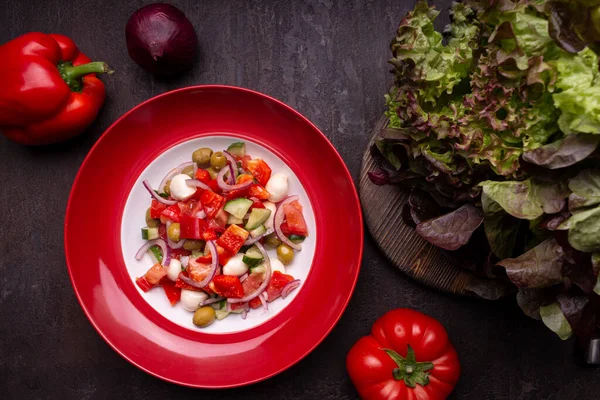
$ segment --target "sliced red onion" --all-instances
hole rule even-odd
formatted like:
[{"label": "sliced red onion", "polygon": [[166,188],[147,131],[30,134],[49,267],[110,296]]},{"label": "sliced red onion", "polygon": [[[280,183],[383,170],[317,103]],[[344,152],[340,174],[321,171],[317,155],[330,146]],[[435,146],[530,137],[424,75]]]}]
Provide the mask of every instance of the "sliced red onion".
[{"label": "sliced red onion", "polygon": [[228,177],[229,183],[230,185],[234,185],[236,184],[236,180],[234,168],[233,169],[232,165],[228,165],[229,170],[230,172]]},{"label": "sliced red onion", "polygon": [[300,286],[301,282],[299,279],[297,279],[290,282],[284,286],[281,293],[281,297],[284,299],[294,290],[298,287]]},{"label": "sliced red onion", "polygon": [[[184,241],[185,240],[181,240],[177,242],[173,242],[167,235],[167,240],[168,246],[172,249],[178,249],[182,247],[183,247]],[[171,221],[167,221],[166,226],[168,232],[168,230],[171,224]]]},{"label": "sliced red onion", "polygon": [[258,296],[261,302],[263,307],[266,309],[264,310],[268,310],[268,305],[266,300],[266,296],[267,298],[265,291]]},{"label": "sliced red onion", "polygon": [[226,303],[226,310],[227,312],[231,312],[231,310],[232,312],[231,307],[229,303]]},{"label": "sliced red onion", "polygon": [[277,236],[281,241],[290,247],[296,250],[302,250],[302,245],[294,243],[285,236],[281,230],[281,225],[284,219],[284,206],[290,203],[299,199],[298,195],[292,195],[294,196],[289,196],[282,201],[278,206],[275,213],[273,225]]},{"label": "sliced red onion", "polygon": [[195,179],[196,175],[196,174],[198,170],[198,166],[197,163],[193,162],[193,175]]},{"label": "sliced red onion", "polygon": [[200,283],[182,274],[180,274],[179,277],[182,281],[191,286],[198,288],[202,288],[205,286],[200,286]]},{"label": "sliced red onion", "polygon": [[232,185],[225,183],[224,179],[226,172],[230,172],[229,168],[222,168],[217,177],[217,183],[220,188],[225,191],[239,190],[249,188],[253,183],[252,179],[239,184]]},{"label": "sliced red onion", "polygon": [[207,276],[206,276],[204,280],[199,283],[199,287],[203,287],[209,284],[212,280],[216,274],[219,266],[219,259],[217,249],[214,241],[207,241],[206,244],[212,256],[212,262],[211,269]]},{"label": "sliced red onion", "polygon": [[189,261],[190,256],[182,256],[181,255],[180,260],[182,267],[187,268]]},{"label": "sliced red onion", "polygon": [[177,203],[177,201],[173,200],[169,200],[165,199],[156,193],[152,188],[147,180],[144,180],[143,183],[144,186],[154,199],[166,205],[173,205]]},{"label": "sliced red onion", "polygon": [[181,164],[170,171],[167,174],[160,183],[158,188],[158,192],[160,193],[164,193],[164,189],[166,185],[166,183],[176,175],[180,173],[185,168],[195,163],[191,162],[187,162],[182,164]]},{"label": "sliced red onion", "polygon": [[246,319],[248,312],[249,311],[245,309],[242,312],[241,317],[244,321]]},{"label": "sliced red onion", "polygon": [[253,299],[261,294],[265,290],[269,283],[271,276],[271,265],[269,257],[266,252],[263,246],[258,242],[255,244],[263,256],[264,260],[265,269],[266,269],[264,280],[262,284],[252,293],[242,298],[229,298],[226,300],[230,303],[242,303],[247,302]]},{"label": "sliced red onion", "polygon": [[240,278],[240,283],[242,283],[248,278],[249,274],[247,273],[243,274]]},{"label": "sliced red onion", "polygon": [[233,171],[234,172],[233,177],[233,182],[231,183],[235,184],[236,179],[238,175],[238,165],[236,160],[231,153],[227,152],[228,151],[223,151],[224,154],[229,163],[229,164]]},{"label": "sliced red onion", "polygon": [[221,301],[225,299],[224,297],[217,297],[213,298],[210,298],[204,301],[199,304],[200,306],[204,306],[216,303]]},{"label": "sliced red onion", "polygon": [[199,180],[195,179],[187,179],[185,182],[188,187],[198,187],[205,190],[212,190],[208,185],[204,183]]},{"label": "sliced red onion", "polygon": [[147,242],[139,249],[135,256],[136,260],[141,260],[145,252],[149,250],[153,246],[158,245],[162,249],[163,258],[162,265],[167,266],[170,261],[170,251],[166,243],[163,239],[155,239]]},{"label": "sliced red onion", "polygon": [[266,230],[265,233],[254,238],[250,237],[247,240],[244,244],[245,246],[254,244],[255,243],[262,238],[271,234],[275,231],[274,230],[273,228],[270,228]]}]

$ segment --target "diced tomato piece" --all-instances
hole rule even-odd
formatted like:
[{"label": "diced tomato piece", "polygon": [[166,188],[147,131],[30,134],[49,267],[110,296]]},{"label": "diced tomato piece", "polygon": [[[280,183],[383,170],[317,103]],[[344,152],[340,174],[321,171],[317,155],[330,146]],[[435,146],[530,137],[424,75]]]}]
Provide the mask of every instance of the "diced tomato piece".
[{"label": "diced tomato piece", "polygon": [[205,229],[202,236],[205,241],[215,240],[217,239],[217,235],[214,229],[211,227],[207,225],[205,228]]},{"label": "diced tomato piece", "polygon": [[249,196],[255,197],[261,200],[266,200],[270,197],[270,193],[262,186],[259,184],[255,183],[250,187],[249,192]]},{"label": "diced tomato piece", "polygon": [[247,160],[245,170],[251,173],[262,186],[266,186],[266,185],[270,178],[271,174],[271,169],[265,161],[259,158]]},{"label": "diced tomato piece", "polygon": [[261,273],[251,273],[242,284],[244,290],[244,294],[247,295],[251,294],[258,289],[263,282],[265,276]]},{"label": "diced tomato piece", "polygon": [[[218,245],[216,246],[219,259],[219,263],[222,267],[223,266],[231,259],[232,255],[226,250],[222,247]],[[207,254],[205,255],[200,257],[196,259],[197,262],[211,264],[212,262],[212,256],[211,254]]]},{"label": "diced tomato piece", "polygon": [[150,217],[154,219],[159,219],[161,214],[163,210],[167,208],[167,205],[163,204],[153,198],[152,201],[150,211]]},{"label": "diced tomato piece", "polygon": [[222,193],[222,189],[219,187],[216,179],[212,179],[212,180],[207,183],[207,184],[211,189],[214,193],[220,194]]},{"label": "diced tomato piece", "polygon": [[146,277],[138,277],[135,282],[138,286],[143,292],[147,292],[155,286],[150,284],[149,284],[145,278]]},{"label": "diced tomato piece", "polygon": [[181,296],[181,288],[176,287],[176,283],[168,279],[161,281],[161,286],[162,286],[167,297],[169,301],[172,306],[176,305],[179,301]]},{"label": "diced tomato piece", "polygon": [[216,293],[220,296],[228,298],[240,298],[244,297],[244,291],[240,280],[237,276],[225,275],[216,275],[210,284],[210,288]]},{"label": "diced tomato piece", "polygon": [[245,170],[247,170],[247,162],[252,159],[251,158],[249,155],[245,155],[245,156],[239,158],[239,162],[240,160],[242,164],[242,168]]},{"label": "diced tomato piece", "polygon": [[206,222],[203,220],[190,215],[182,215],[180,222],[180,238],[185,239],[203,239],[203,233],[205,232]]},{"label": "diced tomato piece", "polygon": [[283,274],[279,271],[274,271],[272,275],[268,285],[266,289],[267,297],[267,301],[271,302],[280,296],[283,288],[290,282],[294,280],[294,279],[291,275]]},{"label": "diced tomato piece", "polygon": [[249,303],[230,303],[229,306],[232,311],[245,308],[245,306]]},{"label": "diced tomato piece", "polygon": [[297,200],[290,203],[289,204],[289,205],[294,207],[295,208],[301,213],[303,212],[303,208],[301,204]]},{"label": "diced tomato piece", "polygon": [[179,249],[172,249],[171,252],[171,258],[179,260],[183,256],[187,256],[191,255],[191,252],[188,250],[181,248]]},{"label": "diced tomato piece", "polygon": [[216,225],[220,227],[224,230],[227,224],[228,217],[228,213],[222,208],[216,215],[214,219]]},{"label": "diced tomato piece", "polygon": [[186,268],[186,271],[190,279],[199,282],[203,281],[208,275],[211,269],[211,263],[201,263],[194,259],[190,259]]},{"label": "diced tomato piece", "polygon": [[243,189],[233,190],[226,195],[227,200],[232,200],[238,198],[246,197],[248,196],[249,188],[245,188],[247,189]]},{"label": "diced tomato piece", "polygon": [[196,170],[195,178],[204,183],[207,184],[211,181],[211,177],[209,172],[201,168],[198,168],[197,172]]},{"label": "diced tomato piece", "polygon": [[159,283],[161,279],[165,277],[167,273],[166,269],[159,263],[157,263],[148,270],[144,276],[145,280],[151,285],[155,285]]},{"label": "diced tomato piece", "polygon": [[263,202],[256,198],[249,199],[253,201],[252,207],[251,205],[250,209],[259,208],[265,208]]},{"label": "diced tomato piece", "polygon": [[249,232],[241,228],[236,225],[230,225],[225,232],[221,235],[217,241],[219,245],[234,255],[237,254],[249,236]]},{"label": "diced tomato piece", "polygon": [[[177,288],[195,291],[204,291],[200,288],[198,288],[190,285],[186,283],[180,278],[179,277],[175,283],[175,285]],[[182,273],[185,274],[185,272]]]},{"label": "diced tomato piece", "polygon": [[211,191],[204,190],[201,196],[200,200],[204,209],[206,213],[208,218],[214,218],[215,216],[221,209],[224,205],[225,201],[225,198]]},{"label": "diced tomato piece", "polygon": [[181,215],[192,215],[193,210],[197,208],[196,205],[197,207],[198,200],[194,199],[190,199],[190,200],[183,202],[184,201],[177,203],[181,211]]},{"label": "diced tomato piece", "polygon": [[181,213],[181,209],[178,204],[174,204],[174,205],[169,206],[165,209],[162,211],[161,215],[169,219],[173,222],[178,222],[180,221]]},{"label": "diced tomato piece", "polygon": [[262,304],[258,296],[248,302],[249,306],[254,309],[259,308]]},{"label": "diced tomato piece", "polygon": [[307,226],[303,216],[302,212],[298,210],[297,206],[290,204],[285,204],[283,210],[285,215],[286,223],[286,230],[289,230],[290,233],[299,235],[303,236],[307,236],[308,234]]},{"label": "diced tomato piece", "polygon": [[160,224],[158,228],[158,233],[160,238],[164,240],[166,240],[167,236],[166,224]]}]

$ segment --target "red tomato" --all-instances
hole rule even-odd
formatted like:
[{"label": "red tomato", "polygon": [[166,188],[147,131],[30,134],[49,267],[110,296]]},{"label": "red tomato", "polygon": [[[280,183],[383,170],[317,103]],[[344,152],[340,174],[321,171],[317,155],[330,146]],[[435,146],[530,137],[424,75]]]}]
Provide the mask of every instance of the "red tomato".
[{"label": "red tomato", "polygon": [[230,225],[225,232],[221,235],[217,241],[217,245],[218,244],[225,249],[230,253],[234,255],[237,254],[249,236],[249,232],[241,228],[236,225]]},{"label": "red tomato", "polygon": [[245,170],[247,170],[247,162],[252,159],[251,158],[249,155],[246,155],[238,159],[240,160],[242,164],[242,168]]},{"label": "red tomato", "polygon": [[212,227],[207,225],[205,228],[205,229],[202,236],[205,241],[215,240],[217,239],[217,235],[215,231]]},{"label": "red tomato", "polygon": [[145,279],[149,284],[154,286],[154,285],[158,284],[161,280],[163,278],[167,275],[167,272],[163,266],[159,263],[153,265],[146,273],[144,276]]},{"label": "red tomato", "polygon": [[225,228],[227,224],[228,217],[228,213],[223,209],[225,208],[221,208],[221,210],[215,215],[214,220],[217,225],[222,228],[225,229]]},{"label": "red tomato", "polygon": [[181,213],[181,209],[178,204],[175,204],[168,207],[162,211],[161,215],[169,219],[173,222],[179,222],[180,220]]},{"label": "red tomato", "polygon": [[183,256],[187,256],[191,255],[191,252],[182,248],[178,249],[172,249],[171,252],[171,258],[173,258],[179,260]]},{"label": "red tomato", "polygon": [[255,198],[253,198],[249,199],[253,201],[252,207],[251,205],[250,209],[257,208],[265,208],[264,204],[259,199]]},{"label": "red tomato", "polygon": [[228,298],[240,298],[244,297],[244,291],[240,280],[237,276],[225,275],[216,275],[210,284],[210,288],[217,294],[220,296]]},{"label": "red tomato", "polygon": [[[293,204],[285,204],[283,210],[285,215],[286,223],[286,228],[291,234],[295,234],[303,236],[307,236],[308,234],[307,226],[303,216],[302,212],[298,210],[298,206],[294,206]],[[283,226],[282,229],[283,232]]]},{"label": "red tomato", "polygon": [[145,278],[146,277],[140,277],[136,279],[136,283],[140,288],[143,292],[147,292],[154,287],[153,285],[149,284]]},{"label": "red tomato", "polygon": [[207,184],[211,189],[214,193],[221,194],[222,192],[221,188],[219,187],[216,179],[210,180]]},{"label": "red tomato", "polygon": [[186,271],[190,278],[195,281],[200,282],[204,280],[208,275],[211,269],[211,263],[202,263],[197,261],[190,257]]},{"label": "red tomato", "polygon": [[279,271],[274,271],[272,275],[268,285],[266,289],[267,297],[267,301],[271,302],[277,298],[280,297],[282,289],[290,282],[294,280],[294,279],[291,275],[283,274]]},{"label": "red tomato", "polygon": [[228,199],[226,200],[232,200],[238,198],[246,197],[248,196],[249,188],[247,188],[245,189],[233,190],[227,194],[226,198]]},{"label": "red tomato", "polygon": [[270,178],[271,174],[271,169],[265,161],[259,158],[255,158],[257,159],[248,160],[244,169],[252,174],[261,185],[265,186]]},{"label": "red tomato", "polygon": [[259,308],[262,304],[262,303],[259,298],[261,296],[257,296],[248,302],[249,306],[253,309]]},{"label": "red tomato", "polygon": [[199,168],[198,168],[197,172],[196,170],[195,178],[204,183],[207,184],[211,181],[211,177],[209,172],[203,169]]},{"label": "red tomato", "polygon": [[[217,251],[219,258],[219,264],[223,267],[232,256],[230,253],[223,248],[221,246],[217,245]],[[212,262],[212,258],[211,254],[207,254],[196,259],[197,262],[202,263],[211,264]]]},{"label": "red tomato", "polygon": [[208,218],[213,218],[221,209],[224,205],[225,201],[225,198],[211,191],[205,190],[201,195],[200,200]]},{"label": "red tomato", "polygon": [[160,224],[158,228],[158,233],[160,238],[164,240],[168,239],[167,238],[167,234],[166,225],[164,224]]},{"label": "red tomato", "polygon": [[234,311],[235,310],[242,309],[249,303],[231,303],[229,304],[230,310]]},{"label": "red tomato", "polygon": [[190,199],[190,200],[183,202],[184,201],[177,203],[181,211],[181,215],[192,215],[193,210],[197,208],[196,205],[197,207],[198,200],[194,199]]},{"label": "red tomato", "polygon": [[388,312],[374,323],[370,335],[360,338],[347,354],[346,364],[349,375],[361,398],[369,400],[400,399],[415,399],[444,400],[451,393],[460,375],[460,366],[457,354],[443,326],[433,318],[413,310],[401,308]]},{"label": "red tomato", "polygon": [[244,291],[244,295],[248,295],[251,294],[257,290],[263,282],[264,278],[263,273],[251,273],[242,284]]},{"label": "red tomato", "polygon": [[264,187],[259,184],[253,184],[250,188],[249,192],[249,196],[255,197],[261,200],[268,200],[270,196],[270,194]]},{"label": "red tomato", "polygon": [[172,306],[176,305],[180,299],[181,295],[181,288],[176,287],[176,283],[168,279],[166,279],[161,282],[161,286],[162,286],[167,297],[169,301]]},{"label": "red tomato", "polygon": [[163,210],[167,208],[168,207],[164,204],[154,199],[152,199],[150,210],[150,217],[154,219],[159,219],[161,214]]},{"label": "red tomato", "polygon": [[206,223],[204,220],[188,215],[182,215],[180,222],[180,238],[185,239],[203,239],[203,234],[205,230]]}]

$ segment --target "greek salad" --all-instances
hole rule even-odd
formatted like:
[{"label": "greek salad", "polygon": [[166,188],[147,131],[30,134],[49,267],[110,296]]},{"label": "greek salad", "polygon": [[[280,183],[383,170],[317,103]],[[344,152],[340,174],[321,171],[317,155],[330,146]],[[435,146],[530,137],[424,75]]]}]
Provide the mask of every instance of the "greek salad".
[{"label": "greek salad", "polygon": [[[147,253],[155,263],[144,275],[136,279],[136,283],[143,293],[161,287],[172,306],[179,304],[193,314],[192,323],[199,327],[205,327],[234,313],[240,314],[243,320],[251,309],[263,308],[268,311],[268,304],[280,297],[284,300],[301,282],[287,272],[308,233],[302,207],[297,195],[289,195],[288,175],[278,173],[272,174],[272,170],[264,160],[247,155],[244,142],[234,142],[226,150],[213,152],[211,148],[199,148],[191,154],[191,162],[183,163],[167,173],[155,191],[147,180],[142,183],[152,197],[151,204],[146,213],[146,226],[141,229],[142,239],[147,240],[134,257],[140,262]],[[264,247],[276,249],[277,257],[269,257]]]}]

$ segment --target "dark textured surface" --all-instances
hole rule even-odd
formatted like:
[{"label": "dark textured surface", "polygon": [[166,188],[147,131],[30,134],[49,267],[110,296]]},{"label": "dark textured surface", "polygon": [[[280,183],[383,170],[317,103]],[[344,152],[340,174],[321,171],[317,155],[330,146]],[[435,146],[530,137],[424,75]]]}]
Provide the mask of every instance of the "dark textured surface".
[{"label": "dark textured surface", "polygon": [[383,94],[392,81],[387,68],[388,43],[403,14],[414,5],[414,1],[241,1],[207,0],[171,1],[184,11],[196,27],[202,52],[193,70],[172,81],[156,81],[128,58],[124,41],[124,26],[130,14],[145,2],[137,1],[4,1],[0,1],[0,43],[31,30],[69,34],[91,58],[108,61],[118,72],[105,80],[109,97],[98,119],[84,135],[66,144],[38,149],[22,147],[0,137],[1,183],[0,207],[0,399],[154,399],[177,398],[230,399],[352,399],[358,397],[345,372],[345,354],[358,338],[367,333],[374,320],[389,309],[403,306],[418,309],[439,319],[447,328],[461,356],[463,372],[453,399],[598,399],[600,391],[600,371],[575,367],[572,357],[572,342],[562,342],[541,324],[523,316],[512,300],[492,303],[444,295],[414,283],[392,267],[367,236],[359,282],[349,307],[332,333],[312,354],[279,376],[247,388],[218,391],[195,390],[172,385],[141,372],[116,354],[96,333],[78,305],[70,284],[63,255],[62,225],[70,187],[81,162],[96,139],[117,117],[138,103],[162,92],[191,84],[214,83],[238,85],[262,91],[292,105],[322,129],[342,155],[354,177],[358,177],[362,150],[368,140],[368,133],[384,110]]}]

